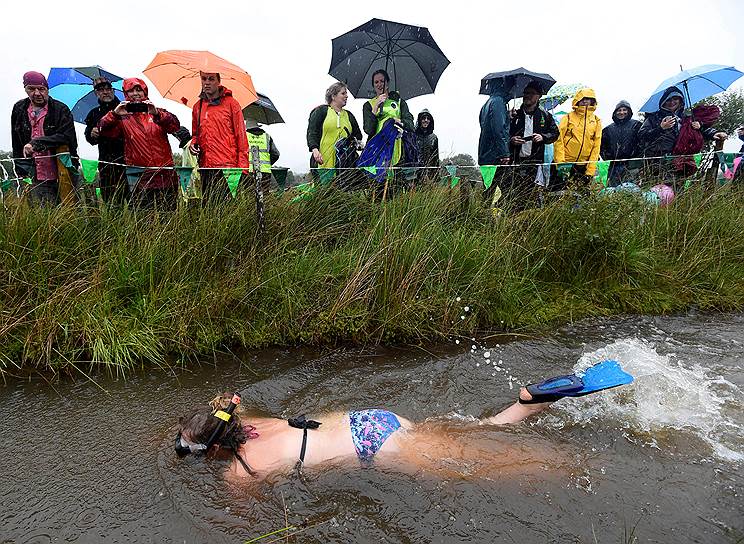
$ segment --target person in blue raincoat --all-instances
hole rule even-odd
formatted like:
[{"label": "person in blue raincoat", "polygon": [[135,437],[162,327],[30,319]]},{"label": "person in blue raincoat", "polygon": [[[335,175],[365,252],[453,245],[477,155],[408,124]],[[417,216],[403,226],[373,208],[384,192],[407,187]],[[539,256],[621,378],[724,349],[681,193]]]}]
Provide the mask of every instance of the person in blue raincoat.
[{"label": "person in blue raincoat", "polygon": [[[479,116],[479,121],[481,129],[478,150],[478,165],[493,165],[508,164],[510,155],[509,144],[509,132],[510,120],[507,112],[506,103],[509,97],[502,87],[495,85],[491,94],[482,107]],[[490,188],[484,192],[484,197],[488,200],[498,184],[495,180]]]}]

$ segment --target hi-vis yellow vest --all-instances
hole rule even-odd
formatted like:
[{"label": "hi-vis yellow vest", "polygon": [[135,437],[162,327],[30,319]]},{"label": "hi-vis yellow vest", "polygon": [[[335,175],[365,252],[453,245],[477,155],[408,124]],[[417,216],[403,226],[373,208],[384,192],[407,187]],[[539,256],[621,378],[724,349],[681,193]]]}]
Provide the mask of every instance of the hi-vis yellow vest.
[{"label": "hi-vis yellow vest", "polygon": [[[257,146],[259,151],[260,172],[265,173],[271,173],[271,163],[268,142],[269,136],[264,132],[258,136],[248,130],[247,135],[249,147],[249,157],[252,162],[252,155],[250,149]],[[254,165],[250,162],[249,169],[250,173],[254,171]]]},{"label": "hi-vis yellow vest", "polygon": [[[376,133],[379,133],[384,123],[389,119],[401,120],[400,101],[394,101],[388,98],[383,104],[380,109],[381,117],[378,113],[378,121]],[[400,138],[396,138],[392,156],[391,165],[395,165],[400,161],[402,154],[402,141]],[[376,97],[368,100],[374,111],[374,104],[377,99]]]},{"label": "hi-vis yellow vest", "polygon": [[335,145],[338,140],[352,133],[352,126],[350,120],[348,111],[343,109],[338,113],[332,108],[328,106],[326,115],[322,127],[322,132],[319,150],[323,158],[323,164],[319,167],[329,169],[335,167],[336,161],[336,152]]}]

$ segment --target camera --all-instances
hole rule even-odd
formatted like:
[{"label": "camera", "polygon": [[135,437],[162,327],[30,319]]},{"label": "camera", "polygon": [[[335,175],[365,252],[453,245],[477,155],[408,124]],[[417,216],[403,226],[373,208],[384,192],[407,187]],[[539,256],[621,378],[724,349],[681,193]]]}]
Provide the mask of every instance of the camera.
[{"label": "camera", "polygon": [[126,111],[130,113],[146,113],[148,110],[148,105],[143,102],[128,102],[125,107]]}]

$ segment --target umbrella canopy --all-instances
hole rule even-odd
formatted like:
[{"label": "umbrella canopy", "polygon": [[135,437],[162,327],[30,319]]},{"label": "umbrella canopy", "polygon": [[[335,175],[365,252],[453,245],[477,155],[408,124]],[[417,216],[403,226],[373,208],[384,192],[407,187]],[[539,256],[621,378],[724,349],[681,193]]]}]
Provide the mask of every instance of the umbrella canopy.
[{"label": "umbrella canopy", "polygon": [[49,86],[49,93],[51,97],[64,103],[70,108],[74,121],[84,123],[87,115],[92,109],[98,106],[98,99],[94,92],[93,82],[96,78],[105,77],[111,82],[116,96],[122,101],[124,97],[121,88],[122,78],[104,70],[99,66],[92,66],[88,67],[51,68],[47,79]]},{"label": "umbrella canopy", "polygon": [[390,89],[398,92],[405,99],[432,93],[442,73],[450,63],[425,27],[419,27],[378,19],[372,19],[366,23],[332,40],[332,57],[329,74],[347,85],[350,92],[356,97],[374,97],[375,93],[371,81],[373,72],[382,68],[391,76]]},{"label": "umbrella canopy", "polygon": [[666,89],[673,86],[678,87],[685,96],[685,106],[690,107],[697,102],[727,89],[733,82],[741,77],[744,73],[731,66],[709,64],[687,70],[683,70],[662,82],[639,110],[643,112],[650,112],[659,110],[659,100]]},{"label": "umbrella canopy", "polygon": [[257,92],[258,100],[243,108],[243,115],[245,119],[252,119],[261,124],[269,124],[284,123],[284,120],[269,97],[261,93]]},{"label": "umbrella canopy", "polygon": [[544,97],[540,99],[539,105],[546,110],[550,111],[554,109],[576,94],[580,89],[585,88],[585,85],[578,83],[572,84],[560,84],[554,85]]},{"label": "umbrella canopy", "polygon": [[479,94],[490,95],[493,90],[500,88],[504,90],[506,95],[513,98],[522,97],[527,84],[533,81],[538,83],[544,95],[556,82],[549,74],[533,72],[522,67],[516,69],[507,71],[490,73],[482,79]]},{"label": "umbrella canopy", "polygon": [[245,70],[207,51],[171,50],[157,53],[155,57],[142,73],[153,83],[163,97],[190,106],[196,103],[201,92],[201,83],[200,72],[219,73],[221,78],[221,84],[230,89],[234,97],[242,107],[247,106],[258,99],[251,77]]}]

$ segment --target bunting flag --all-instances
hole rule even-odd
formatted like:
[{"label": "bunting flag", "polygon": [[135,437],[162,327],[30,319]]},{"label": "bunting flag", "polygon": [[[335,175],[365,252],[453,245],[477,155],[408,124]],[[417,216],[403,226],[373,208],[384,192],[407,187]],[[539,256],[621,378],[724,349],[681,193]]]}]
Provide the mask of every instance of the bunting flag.
[{"label": "bunting flag", "polygon": [[449,164],[445,166],[447,172],[451,179],[450,182],[450,188],[454,188],[459,182],[460,178],[456,176],[457,170],[457,165]]},{"label": "bunting flag", "polygon": [[610,161],[603,161],[597,161],[597,172],[599,181],[606,187],[608,183],[608,177],[609,171]]},{"label": "bunting flag", "polygon": [[496,203],[500,200],[502,196],[502,192],[500,186],[496,186],[495,190],[494,190],[492,199],[491,203],[491,207],[494,208],[496,207]]},{"label": "bunting flag", "polygon": [[100,187],[96,187],[95,190],[95,192],[97,199],[102,200],[102,196]]},{"label": "bunting flag", "polygon": [[29,177],[25,177],[24,179],[23,177],[23,182],[30,185],[33,183],[32,179]]},{"label": "bunting flag", "polygon": [[319,182],[323,184],[330,184],[335,176],[335,168],[318,168],[318,172]]},{"label": "bunting flag", "polygon": [[193,168],[189,166],[183,166],[174,168],[178,176],[179,182],[181,188],[184,193],[188,193],[189,186],[191,181],[191,177],[193,170]]},{"label": "bunting flag", "polygon": [[12,182],[8,179],[3,179],[0,183],[0,190],[5,191],[10,190],[12,186]]},{"label": "bunting flag", "polygon": [[490,188],[494,178],[498,166],[489,165],[484,166],[480,166],[480,169],[484,185],[486,189]]},{"label": "bunting flag", "polygon": [[139,182],[141,175],[145,170],[145,168],[134,166],[127,166],[125,170],[128,185],[131,193],[133,192]]},{"label": "bunting flag", "polygon": [[372,165],[368,166],[362,166],[361,169],[369,173],[373,176],[377,176],[377,166],[375,165]]},{"label": "bunting flag", "polygon": [[227,182],[228,187],[233,198],[237,198],[237,191],[241,176],[242,176],[242,169],[238,168],[226,168],[222,170]]},{"label": "bunting flag", "polygon": [[58,158],[61,163],[67,168],[73,168],[73,166],[70,153],[66,152],[67,153],[62,153],[58,155]]},{"label": "bunting flag", "polygon": [[558,175],[563,176],[568,176],[573,166],[573,163],[561,163],[557,164],[556,168]]},{"label": "bunting flag", "polygon": [[98,169],[98,160],[81,159],[81,167],[82,173],[84,180],[88,183],[94,183],[95,179]]},{"label": "bunting flag", "polygon": [[696,167],[699,168],[702,161],[702,155],[701,153],[697,153],[693,155],[693,157]]}]

